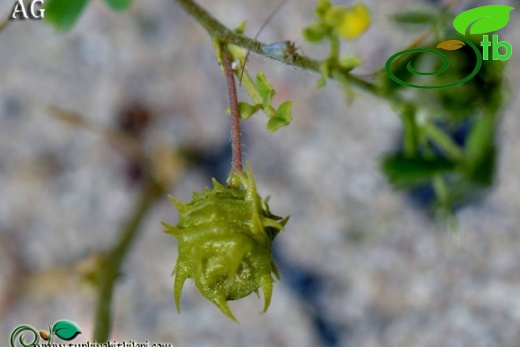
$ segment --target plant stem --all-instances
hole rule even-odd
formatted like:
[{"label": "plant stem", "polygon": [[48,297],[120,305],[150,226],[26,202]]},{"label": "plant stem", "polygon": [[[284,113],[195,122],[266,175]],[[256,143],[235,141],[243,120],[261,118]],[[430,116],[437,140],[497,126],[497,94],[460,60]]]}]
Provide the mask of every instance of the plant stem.
[{"label": "plant stem", "polygon": [[242,150],[241,131],[240,118],[237,93],[234,73],[231,64],[230,55],[225,45],[221,45],[221,49],[224,67],[228,88],[230,107],[232,118],[232,129],[231,133],[232,151],[232,171],[237,172],[243,172],[242,157]]},{"label": "plant stem", "polygon": [[0,20],[0,31],[2,31],[7,28],[8,24],[11,22],[10,17],[10,16],[4,19]]},{"label": "plant stem", "polygon": [[251,77],[245,69],[244,72],[242,76],[242,86],[246,91],[250,97],[254,104],[258,105],[263,103],[262,97],[258,91],[258,90],[255,83]]},{"label": "plant stem", "polygon": [[337,65],[339,60],[340,54],[340,41],[338,36],[336,33],[332,33],[329,37],[330,45],[330,55],[329,59],[334,62],[335,65]]},{"label": "plant stem", "polygon": [[141,224],[156,200],[162,195],[164,188],[158,183],[149,178],[143,185],[140,198],[126,221],[122,226],[120,230],[120,235],[113,247],[104,258],[103,263],[103,267],[99,269],[99,296],[95,313],[93,340],[99,343],[107,342],[110,336],[112,316],[111,308],[114,289],[116,281],[119,276],[121,266],[131,246],[139,233]]},{"label": "plant stem", "polygon": [[[192,0],[174,0],[190,15],[203,26],[212,38],[218,38],[221,42],[235,45],[247,49],[247,50],[270,59],[276,60],[284,64],[321,74],[320,67],[322,62],[300,54],[295,54],[293,59],[284,59],[281,57],[278,59],[263,52],[261,48],[266,45],[259,41],[237,33],[229,29],[212,16],[207,11]],[[351,83],[364,90],[378,96],[384,96],[379,91],[376,85],[373,84],[349,73],[343,73],[344,77]]]},{"label": "plant stem", "polygon": [[417,137],[418,129],[415,117],[415,108],[411,107],[407,107],[403,112],[401,116],[404,126],[404,133],[405,137],[404,142],[404,152],[407,157],[412,157],[416,155],[417,151],[418,144]]},{"label": "plant stem", "polygon": [[457,161],[462,160],[464,156],[464,154],[460,147],[445,133],[441,130],[435,125],[431,123],[428,123],[423,126],[424,133],[433,143],[441,148],[450,159]]}]

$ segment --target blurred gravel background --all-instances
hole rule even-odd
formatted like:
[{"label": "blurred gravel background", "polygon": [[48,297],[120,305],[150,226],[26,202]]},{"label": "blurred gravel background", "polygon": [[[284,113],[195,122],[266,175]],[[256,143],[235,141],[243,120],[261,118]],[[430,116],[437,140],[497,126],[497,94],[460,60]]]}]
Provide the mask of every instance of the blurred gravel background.
[{"label": "blurred gravel background", "polygon": [[[113,340],[170,342],[177,346],[309,346],[520,347],[520,229],[520,99],[520,18],[517,9],[500,36],[515,48],[507,66],[511,91],[499,137],[500,161],[497,186],[484,201],[459,211],[460,232],[455,235],[441,231],[403,194],[393,191],[377,168],[380,155],[396,146],[400,130],[399,120],[388,104],[360,92],[350,104],[334,82],[321,91],[313,87],[318,76],[250,55],[250,72],[261,68],[276,87],[278,100],[294,100],[294,123],[272,135],[265,130],[266,119],[261,113],[245,123],[246,158],[254,169],[261,196],[271,195],[272,212],[292,218],[275,244],[283,280],[275,285],[273,301],[267,314],[259,315],[263,303],[254,296],[230,304],[241,325],[231,322],[188,281],[182,296],[182,315],[177,314],[173,298],[171,272],[177,256],[176,239],[161,232],[161,219],[175,224],[178,215],[165,196],[145,221],[144,229],[125,264],[115,292]],[[0,35],[0,339],[5,346],[11,330],[23,323],[42,329],[60,319],[74,320],[84,331],[74,342],[90,341],[96,293],[81,277],[81,269],[92,255],[109,248],[139,192],[131,182],[125,157],[101,134],[51,118],[48,105],[80,113],[87,122],[106,129],[115,129],[122,106],[141,104],[150,119],[143,145],[149,153],[159,153],[166,148],[193,148],[215,158],[205,169],[201,165],[178,168],[177,178],[170,191],[182,201],[209,184],[211,175],[226,178],[229,152],[229,118],[223,113],[227,106],[227,92],[207,33],[171,0],[137,0],[129,12],[113,13],[100,1],[93,1],[75,28],[67,34],[58,34],[42,23],[29,21],[12,22]],[[360,40],[343,46],[344,51],[360,56],[364,64],[360,73],[373,71],[418,35],[394,29],[387,16],[418,1],[370,1],[366,1],[373,14],[373,26]],[[312,20],[314,1],[292,0],[278,13],[259,38],[266,43],[293,38],[308,55],[324,59],[325,47],[304,45],[299,31]],[[209,1],[199,2],[227,25],[234,28],[247,18],[247,34],[253,36],[279,0]],[[456,11],[494,2],[518,7],[518,1],[506,0],[499,2],[464,1]],[[8,13],[13,1],[2,0],[0,13]]]}]

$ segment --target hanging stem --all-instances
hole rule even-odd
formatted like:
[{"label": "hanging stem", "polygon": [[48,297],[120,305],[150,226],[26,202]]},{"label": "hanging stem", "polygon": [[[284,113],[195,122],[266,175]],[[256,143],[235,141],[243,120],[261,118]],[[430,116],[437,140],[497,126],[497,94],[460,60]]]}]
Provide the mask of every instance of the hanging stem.
[{"label": "hanging stem", "polygon": [[229,54],[224,44],[221,48],[222,53],[222,57],[228,88],[230,103],[230,107],[232,118],[231,140],[232,144],[232,172],[243,172],[242,155],[242,148],[241,131],[240,118],[236,86],[234,74],[231,64],[231,60]]}]

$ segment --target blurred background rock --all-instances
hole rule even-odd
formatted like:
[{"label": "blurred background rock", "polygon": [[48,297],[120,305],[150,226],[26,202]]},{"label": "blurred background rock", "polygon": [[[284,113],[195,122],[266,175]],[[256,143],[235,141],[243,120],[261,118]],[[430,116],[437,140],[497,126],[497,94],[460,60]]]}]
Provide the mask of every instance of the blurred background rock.
[{"label": "blurred background rock", "polygon": [[[169,342],[177,346],[487,346],[516,347],[520,342],[520,151],[519,130],[520,55],[514,50],[520,43],[520,20],[515,10],[509,25],[500,33],[514,48],[506,69],[511,92],[499,134],[500,151],[497,184],[487,199],[458,211],[460,232],[456,234],[444,233],[404,194],[392,190],[379,170],[379,157],[395,147],[402,125],[387,103],[360,92],[350,105],[335,82],[318,91],[313,87],[318,76],[250,55],[250,70],[262,69],[278,91],[277,100],[294,100],[294,122],[272,135],[265,130],[266,119],[261,114],[244,123],[246,160],[253,166],[261,196],[271,195],[271,208],[279,215],[292,215],[285,232],[277,238],[275,249],[283,280],[275,285],[272,306],[261,316],[262,302],[252,296],[229,305],[241,323],[238,327],[202,296],[189,280],[182,295],[182,315],[177,314],[173,300],[171,271],[177,256],[176,239],[161,232],[160,220],[176,223],[177,213],[164,194],[144,221],[142,231],[125,262],[115,292],[112,340]],[[112,140],[122,133],[158,164],[158,170],[174,180],[168,190],[183,201],[209,184],[212,176],[224,181],[230,164],[226,88],[207,33],[171,0],[138,0],[127,13],[114,13],[99,1],[93,1],[73,30],[62,35],[40,22],[13,21],[0,35],[0,336],[5,342],[16,325],[29,324],[41,330],[61,318],[77,322],[84,332],[74,342],[91,341],[96,292],[87,275],[100,254],[109,249],[139,193],[140,166],[127,151],[132,145]],[[392,26],[387,16],[418,1],[396,0],[382,2],[366,1],[373,14],[373,25],[361,40],[343,46],[344,52],[358,55],[364,63],[360,73],[373,71],[418,34],[399,31]],[[305,46],[299,31],[312,21],[314,1],[290,1],[259,36],[264,43],[292,39],[310,56],[325,58],[325,46]],[[243,19],[249,20],[246,33],[252,37],[279,1],[199,1],[228,27],[237,27]],[[491,2],[463,1],[454,8],[456,12]],[[0,10],[7,15],[13,4],[3,0]],[[52,107],[72,113],[58,118]],[[506,1],[499,3],[514,6],[518,2]],[[174,156],[189,153],[181,160]]]}]

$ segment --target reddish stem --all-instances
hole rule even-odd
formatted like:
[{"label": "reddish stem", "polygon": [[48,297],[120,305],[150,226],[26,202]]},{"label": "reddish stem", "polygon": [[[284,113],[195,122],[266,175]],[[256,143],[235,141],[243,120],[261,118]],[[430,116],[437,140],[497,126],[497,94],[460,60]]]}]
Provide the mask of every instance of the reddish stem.
[{"label": "reddish stem", "polygon": [[243,171],[242,156],[241,128],[237,94],[234,73],[231,64],[229,53],[224,45],[222,47],[222,57],[227,81],[230,103],[230,107],[232,118],[232,129],[231,133],[232,151],[232,171],[240,172]]}]

